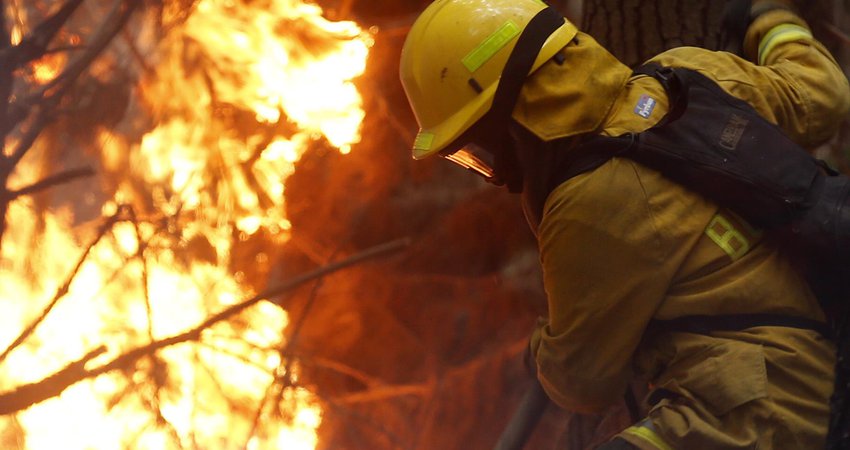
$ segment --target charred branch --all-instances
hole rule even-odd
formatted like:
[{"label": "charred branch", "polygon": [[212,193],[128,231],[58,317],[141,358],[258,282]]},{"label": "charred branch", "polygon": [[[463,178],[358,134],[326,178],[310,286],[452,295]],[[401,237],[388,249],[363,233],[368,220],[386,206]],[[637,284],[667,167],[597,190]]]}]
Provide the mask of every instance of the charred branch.
[{"label": "charred branch", "polygon": [[[6,215],[10,201],[15,197],[11,195],[6,185],[11,174],[19,162],[30,149],[46,126],[53,121],[57,113],[56,109],[64,96],[79,77],[102,52],[125,25],[140,2],[119,0],[114,3],[111,11],[104,20],[98,31],[94,33],[89,46],[70,62],[60,75],[36,94],[23,100],[20,104],[7,104],[11,94],[12,68],[15,64],[5,64],[5,60],[13,57],[7,55],[19,47],[5,47],[6,56],[0,56],[0,100],[4,100],[0,125],[0,137],[5,145],[5,139],[9,132],[34,111],[35,115],[28,128],[18,140],[18,145],[10,152],[0,153],[0,210],[0,248],[2,248],[2,239],[6,226]],[[79,5],[82,0],[69,0],[59,11],[37,27],[28,48],[33,49],[44,47],[41,55],[46,51],[46,45]]]},{"label": "charred branch", "polygon": [[65,94],[81,74],[85,72],[94,60],[98,58],[119,32],[123,29],[127,22],[138,7],[140,2],[125,0],[117,0],[113,5],[112,9],[102,23],[101,27],[92,36],[84,51],[70,61],[66,68],[50,83],[45,86],[42,91],[52,96]]},{"label": "charred branch", "polygon": [[12,127],[20,121],[23,117],[17,117],[10,123],[7,116],[7,107],[12,87],[12,75],[15,69],[26,63],[40,58],[47,53],[47,46],[82,2],[82,0],[69,0],[53,14],[41,23],[16,46],[12,46],[11,37],[3,22],[0,32],[0,72],[0,100],[2,104],[0,108],[0,124],[2,124],[2,135],[5,136]]},{"label": "charred branch", "polygon": [[[372,247],[338,262],[333,263],[296,277],[240,303],[234,305],[210,317],[197,326],[178,334],[126,352],[116,357],[109,362],[92,369],[85,369],[85,363],[104,352],[106,349],[93,351],[84,360],[78,361],[39,382],[17,388],[11,392],[0,394],[1,414],[7,414],[15,412],[60,394],[66,388],[83,380],[93,378],[111,371],[129,369],[140,359],[152,355],[161,349],[181,343],[199,340],[203,331],[222,321],[226,320],[261,301],[277,297],[305,283],[380,256],[398,251],[409,245],[409,239],[401,239]],[[17,346],[27,338],[55,304],[54,300],[38,320],[27,328],[15,342]],[[10,346],[3,354],[4,358],[14,347]]]},{"label": "charred branch", "polygon": [[76,179],[94,176],[96,171],[89,167],[83,167],[64,171],[50,176],[25,187],[15,190],[9,191],[8,196],[9,202],[20,196],[31,195],[52,187],[67,183]]},{"label": "charred branch", "polygon": [[23,385],[8,393],[0,394],[0,415],[9,414],[26,409],[33,405],[58,395],[62,393],[67,387],[86,377],[85,364],[106,351],[106,346],[101,346],[85,355],[80,359],[69,364],[64,368],[39,382]]},{"label": "charred branch", "polygon": [[[13,68],[0,58],[0,129],[5,128],[5,124],[7,120],[7,107],[11,93],[12,87],[12,76]],[[0,54],[5,53],[11,46],[11,37],[8,29],[7,29],[5,20],[0,20]],[[5,132],[0,133],[0,156],[5,155]],[[5,2],[0,1],[0,11],[5,10]],[[0,216],[0,221],[2,221],[3,216]],[[5,178],[1,180],[5,184]]]},{"label": "charred branch", "polygon": [[18,67],[31,61],[41,58],[47,51],[47,47],[83,1],[84,0],[70,0],[65,3],[53,14],[49,16],[42,22],[16,46],[6,48],[0,52],[0,61],[11,66],[13,70]]},{"label": "charred branch", "polygon": [[[91,41],[80,54],[71,60],[63,71],[53,80],[40,88],[34,93],[20,100],[9,105],[7,120],[3,122],[0,134],[5,135],[27,117],[33,109],[37,107],[36,118],[28,130],[20,140],[20,144],[12,153],[11,159],[14,165],[24,156],[46,125],[52,121],[53,115],[48,113],[53,111],[59,104],[62,98],[72,86],[79,77],[112,41],[115,36],[121,31],[138,6],[138,2],[130,1],[117,1],[97,32],[93,34]],[[46,48],[41,54],[45,54]]]},{"label": "charred branch", "polygon": [[138,6],[138,2],[118,0],[113,4],[113,8],[104,20],[100,28],[92,35],[91,40],[80,54],[71,60],[62,72],[53,80],[34,93],[9,106],[12,113],[1,131],[4,135],[26,117],[33,107],[40,105],[39,114],[40,120],[36,121],[37,126],[32,126],[21,141],[28,144],[18,146],[13,153],[12,159],[16,164],[29,149],[46,124],[50,122],[49,117],[44,113],[44,109],[54,109],[59,104],[61,99],[93,62],[106,48],[123,28]]},{"label": "charred branch", "polygon": [[[107,219],[100,228],[96,238],[89,245],[78,260],[70,274],[62,285],[58,289],[50,301],[39,316],[25,328],[11,344],[0,355],[0,363],[2,363],[11,352],[29,338],[35,330],[44,320],[62,298],[67,294],[71,284],[85,261],[95,245],[99,242],[118,220],[119,216],[116,214]],[[63,381],[68,377],[62,377]]]},{"label": "charred branch", "polygon": [[291,351],[297,344],[298,337],[308,315],[314,304],[325,277],[321,277],[316,280],[308,299],[299,317],[296,321],[292,332],[284,345],[280,350],[281,364],[278,371],[273,378],[272,382],[267,388],[263,398],[260,403],[256,411],[252,425],[246,440],[246,446],[255,435],[260,425],[263,414],[267,404],[274,397],[273,405],[277,407],[280,403],[286,390],[292,386],[292,367],[294,359],[291,356]]}]

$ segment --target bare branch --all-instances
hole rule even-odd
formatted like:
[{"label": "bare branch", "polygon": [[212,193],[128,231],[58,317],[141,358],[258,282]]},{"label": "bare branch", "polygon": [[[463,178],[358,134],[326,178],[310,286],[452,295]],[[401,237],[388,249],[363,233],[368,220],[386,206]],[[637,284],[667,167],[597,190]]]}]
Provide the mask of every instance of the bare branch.
[{"label": "bare branch", "polygon": [[[0,56],[0,124],[6,123],[7,107],[12,88],[12,78],[13,68],[5,61]],[[5,50],[11,47],[11,36],[7,27],[5,17],[6,6],[5,2],[0,1],[0,54],[4,54]],[[0,159],[4,158],[5,152],[5,138],[6,132],[0,133]],[[0,216],[0,221],[4,218]]]},{"label": "bare branch", "polygon": [[69,364],[64,368],[52,375],[38,382],[20,386],[8,393],[0,394],[0,415],[8,414],[25,409],[35,404],[60,394],[67,387],[85,377],[86,371],[84,366],[90,360],[107,351],[105,346],[101,346],[85,355],[80,359]]},{"label": "bare branch", "polygon": [[89,167],[82,167],[68,170],[49,176],[32,184],[16,190],[8,191],[9,201],[13,200],[18,197],[26,195],[30,195],[54,186],[70,182],[75,179],[93,176],[95,173],[93,169]]},{"label": "bare branch", "polygon": [[299,362],[305,365],[312,366],[329,370],[345,375],[359,382],[364,385],[369,387],[380,386],[384,384],[383,380],[367,374],[346,364],[332,359],[308,355],[295,355],[299,360]]},{"label": "bare branch", "polygon": [[148,243],[144,241],[137,217],[135,211],[132,207],[128,207],[131,221],[134,227],[138,247],[136,256],[141,260],[142,266],[142,276],[143,292],[147,318],[147,329],[148,337],[150,342],[154,342],[153,329],[153,314],[150,297],[149,272],[148,262],[145,253]]},{"label": "bare branch", "polygon": [[[8,157],[8,161],[3,169],[7,173],[11,173],[23,157],[31,148],[43,130],[54,118],[54,109],[58,103],[59,97],[54,97],[48,102],[32,107],[35,111],[35,115],[27,129],[18,140],[17,145]],[[17,123],[5,123],[9,128],[2,130],[4,134],[9,132],[12,126],[17,125]],[[22,120],[26,116],[16,116],[13,111],[11,117],[19,118]],[[13,108],[17,105],[13,104],[9,108]]]},{"label": "bare branch", "polygon": [[335,400],[345,404],[364,403],[382,401],[392,398],[404,396],[413,396],[425,398],[433,394],[433,390],[434,386],[429,384],[413,384],[409,385],[399,385],[385,386],[373,388],[340,397]]},{"label": "bare branch", "polygon": [[[250,429],[245,442],[246,447],[256,433],[261,421],[263,413],[273,394],[275,398],[272,404],[279,407],[287,388],[292,385],[292,365],[295,358],[291,357],[291,350],[295,347],[302,328],[314,304],[323,283],[324,277],[319,277],[314,285],[298,319],[294,322],[293,330],[283,346],[279,349],[280,359],[280,365],[258,406]],[[330,257],[331,260],[338,251],[338,247]]]},{"label": "bare branch", "polygon": [[[101,26],[94,34],[85,50],[69,62],[63,71],[54,79],[33,95],[21,100],[21,104],[12,104],[12,108],[28,110],[34,105],[41,103],[42,107],[38,109],[37,115],[32,126],[20,140],[20,144],[12,153],[11,161],[13,165],[18,163],[30,148],[35,140],[47,124],[53,120],[53,111],[61,98],[70,89],[80,76],[112,41],[125,25],[141,2],[129,0],[116,0],[110,13],[104,18]],[[8,132],[17,122],[4,124],[8,128],[0,131]]]},{"label": "bare branch", "polygon": [[12,67],[18,67],[43,56],[47,50],[47,46],[79,6],[83,0],[69,0],[53,14],[44,20],[16,46],[12,47],[7,47],[0,52],[0,61],[12,64]]},{"label": "bare branch", "polygon": [[203,324],[199,325],[199,329],[205,329],[220,321],[230,317],[257,303],[261,300],[274,298],[304,283],[378,256],[397,251],[410,244],[410,239],[404,238],[375,246],[336,263],[329,264],[323,267],[299,276],[270,289],[242,303],[234,305],[206,320]]},{"label": "bare branch", "polygon": [[[292,349],[296,347],[298,339],[308,316],[318,296],[318,294],[323,284],[324,276],[317,279],[316,285],[314,285],[298,319],[294,322],[293,329],[280,351],[281,361],[284,362],[284,370],[282,375],[288,379],[291,378],[291,366],[293,359],[286,356],[291,354]],[[330,259],[333,259],[333,254]]]},{"label": "bare branch", "polygon": [[260,371],[268,371],[269,367],[252,360],[244,355],[236,351],[221,347],[201,339],[197,342],[199,346],[208,348],[212,351],[225,355],[237,360],[246,365],[251,366]]},{"label": "bare branch", "polygon": [[[11,90],[12,72],[15,68],[41,57],[47,52],[47,46],[81,3],[83,0],[69,0],[52,15],[42,22],[16,46],[7,45],[0,50],[0,64],[3,68],[0,74],[0,98],[3,102],[2,106],[3,110],[1,123],[3,125],[2,136],[7,133],[24,118],[26,114],[12,114],[13,120],[9,121],[7,115],[7,104]],[[47,118],[41,111],[38,117],[34,122],[29,134],[21,141],[31,141],[23,145],[19,145],[18,149],[24,148],[24,152],[30,147],[47,122]],[[21,158],[16,158],[13,165]]]},{"label": "bare branch", "polygon": [[118,219],[118,213],[107,219],[101,226],[97,236],[90,244],[79,258],[74,268],[63,284],[59,287],[51,300],[39,316],[23,330],[15,340],[0,355],[0,363],[2,363],[11,351],[15,349],[29,337],[52,310],[61,298],[66,295],[72,282],[76,276],[82,265],[95,245],[99,242],[111,227],[115,224]]},{"label": "bare branch", "polygon": [[[51,387],[52,396],[57,395],[69,386],[85,379],[93,378],[113,370],[127,368],[133,365],[136,361],[161,349],[177,344],[189,341],[197,341],[204,330],[219,322],[230,318],[262,300],[274,298],[307,282],[376,257],[395,252],[409,245],[409,239],[401,239],[378,245],[338,262],[324,266],[296,277],[238,304],[232,306],[210,317],[200,324],[184,332],[128,351],[116,357],[111,361],[93,369],[84,369],[81,364],[78,370],[72,373],[76,376],[67,376],[63,370],[45,379],[52,379],[61,373],[64,375],[58,379],[64,384],[60,387],[56,382]],[[0,402],[19,405],[23,402],[13,402],[12,396],[17,389],[10,393],[0,395]],[[4,414],[21,410],[7,407]],[[43,317],[37,323],[28,328],[34,329]],[[47,396],[36,400],[41,401],[51,397]],[[26,335],[16,341],[25,339]],[[4,356],[11,350],[6,350]]]},{"label": "bare branch", "polygon": [[[250,442],[256,434],[262,419],[263,414],[276,386],[281,382],[281,376],[274,376],[272,382],[267,387],[257,407],[250,427],[245,440],[244,448],[248,448]],[[279,387],[281,394],[284,390],[285,386],[281,386]]]},{"label": "bare branch", "polygon": [[68,63],[63,71],[54,79],[41,88],[35,93],[9,106],[11,113],[0,130],[0,135],[4,135],[27,116],[26,111],[30,111],[35,105],[42,104],[38,111],[34,124],[20,140],[21,144],[12,153],[13,165],[18,163],[31,146],[46,124],[52,120],[52,115],[46,112],[51,111],[79,77],[112,41],[115,36],[119,33],[141,2],[134,0],[116,0],[111,11],[103,21],[101,26],[93,35],[90,41],[82,52]]},{"label": "bare branch", "polygon": [[[5,193],[8,177],[23,157],[27,153],[43,130],[55,117],[55,109],[65,94],[79,77],[110,43],[115,35],[122,29],[134,11],[142,3],[137,0],[116,0],[111,11],[104,20],[102,26],[94,34],[88,47],[75,58],[71,60],[60,75],[41,89],[38,93],[19,102],[8,104],[11,88],[12,70],[4,64],[4,58],[0,58],[0,97],[1,105],[0,138],[3,148],[0,154],[0,193]],[[30,126],[18,139],[18,145],[10,152],[5,151],[5,136],[31,113],[32,109],[36,111]],[[6,194],[0,197],[0,246],[5,230],[9,200]],[[71,5],[82,0],[70,0],[65,6]],[[5,157],[8,152],[11,156]]]}]

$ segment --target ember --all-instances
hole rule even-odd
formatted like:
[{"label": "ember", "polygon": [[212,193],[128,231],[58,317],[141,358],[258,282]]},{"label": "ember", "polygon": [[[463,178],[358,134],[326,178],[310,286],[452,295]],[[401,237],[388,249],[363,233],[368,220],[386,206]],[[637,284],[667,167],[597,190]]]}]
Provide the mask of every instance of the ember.
[{"label": "ember", "polygon": [[[235,236],[245,238],[261,230],[285,242],[290,226],[284,211],[285,183],[302,153],[319,139],[345,153],[360,139],[361,99],[351,80],[362,73],[372,38],[353,23],[324,20],[320,7],[297,0],[234,1],[203,0],[160,41],[132,44],[153,50],[146,60],[152,70],[140,78],[139,97],[116,129],[100,128],[96,138],[111,198],[101,206],[103,219],[81,223],[71,208],[49,208],[27,195],[10,202],[0,253],[0,296],[3,300],[0,327],[0,399],[25,397],[27,385],[46,391],[65,380],[53,374],[76,378],[57,389],[57,397],[33,398],[16,410],[12,405],[0,419],[0,448],[270,448],[307,449],[315,447],[323,412],[314,394],[299,384],[297,361],[289,361],[283,331],[290,322],[285,311],[270,302],[255,302],[224,320],[210,320],[256,293],[233,272],[241,264],[230,259]],[[40,179],[50,140],[38,141],[11,174],[9,189],[27,187]],[[27,74],[32,90],[57,79],[72,62],[61,52],[34,60]],[[190,242],[207,242],[215,256],[195,257]],[[134,140],[126,130],[153,123]],[[13,28],[18,44],[31,29]],[[20,145],[15,134],[6,148]],[[82,39],[74,34],[70,46]]]}]

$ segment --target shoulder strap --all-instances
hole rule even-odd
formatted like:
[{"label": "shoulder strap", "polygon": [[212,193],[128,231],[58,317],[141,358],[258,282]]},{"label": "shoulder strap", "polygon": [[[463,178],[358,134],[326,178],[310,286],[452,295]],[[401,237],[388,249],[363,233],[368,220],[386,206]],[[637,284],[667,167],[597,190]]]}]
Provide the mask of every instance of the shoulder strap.
[{"label": "shoulder strap", "polygon": [[578,175],[595,170],[613,157],[623,155],[631,149],[635,142],[633,133],[618,137],[596,136],[587,138],[578,144],[577,148],[570,149],[571,156],[562,162],[549,181],[548,192],[550,192],[564,182]]},{"label": "shoulder strap", "polygon": [[687,79],[680,76],[670,67],[664,67],[656,63],[647,63],[635,69],[632,74],[640,74],[649,76],[655,78],[664,88],[668,96],[669,102],[669,109],[665,117],[654,127],[660,127],[676,120],[683,115],[688,106],[688,93],[690,85]]},{"label": "shoulder strap", "polygon": [[[636,143],[636,134],[630,133],[619,137],[593,136],[585,139],[576,148],[569,151],[574,155],[563,162],[549,182],[549,192],[564,182],[576,176],[596,169],[615,156],[627,156],[635,158],[631,151]],[[671,107],[663,119],[655,126],[658,127],[677,120],[687,109],[689,84],[668,67],[663,67],[656,63],[649,63],[636,68],[633,73],[651,76],[661,83],[668,95]]]}]

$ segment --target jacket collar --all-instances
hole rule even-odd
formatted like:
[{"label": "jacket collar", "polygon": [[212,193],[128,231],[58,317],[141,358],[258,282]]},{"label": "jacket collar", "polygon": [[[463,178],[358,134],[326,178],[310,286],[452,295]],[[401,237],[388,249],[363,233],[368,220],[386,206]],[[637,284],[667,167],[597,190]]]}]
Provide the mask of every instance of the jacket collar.
[{"label": "jacket collar", "polygon": [[600,131],[602,126],[633,72],[617,59],[589,35],[580,32],[562,51],[564,58],[560,64],[554,59],[541,66],[525,83],[513,114],[514,119],[542,140],[546,141]]}]

